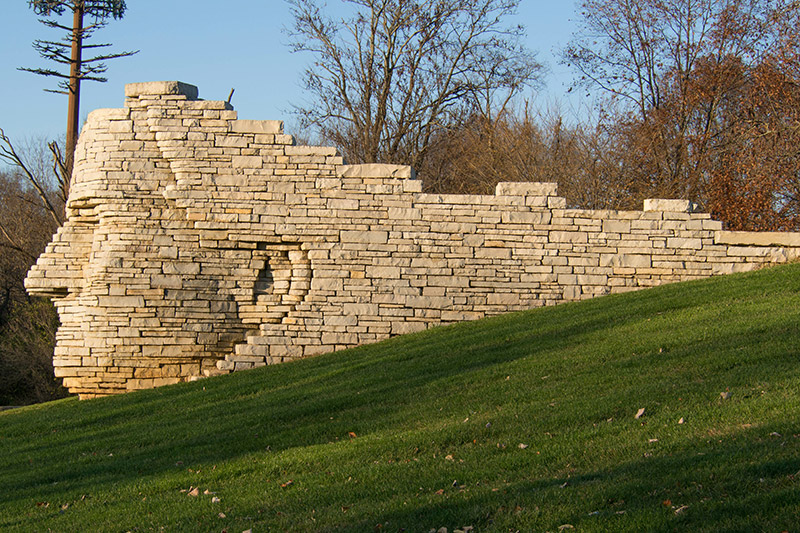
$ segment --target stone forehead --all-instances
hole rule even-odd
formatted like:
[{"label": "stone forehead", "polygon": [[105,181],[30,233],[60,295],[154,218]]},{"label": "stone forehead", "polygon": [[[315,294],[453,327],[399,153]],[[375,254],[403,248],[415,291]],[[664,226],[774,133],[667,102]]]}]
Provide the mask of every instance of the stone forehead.
[{"label": "stone forehead", "polygon": [[751,269],[798,258],[800,234],[729,233],[688,200],[647,199],[643,211],[571,210],[554,183],[499,183],[492,195],[427,195],[411,167],[385,164],[347,165],[331,146],[297,146],[280,121],[242,120],[227,102],[198,100],[197,87],[177,81],[129,84],[124,108],[92,111],[79,139],[65,228],[61,228],[25,280],[29,292],[53,297],[61,318],[54,361],[56,372],[73,392],[88,397],[162,385],[334,351],[437,325],[679,281]]}]

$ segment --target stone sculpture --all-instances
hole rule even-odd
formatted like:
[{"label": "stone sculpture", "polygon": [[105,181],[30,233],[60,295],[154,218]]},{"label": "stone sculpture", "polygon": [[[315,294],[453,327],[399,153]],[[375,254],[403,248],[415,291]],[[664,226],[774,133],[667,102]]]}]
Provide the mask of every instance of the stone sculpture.
[{"label": "stone sculpture", "polygon": [[692,212],[690,201],[648,200],[643,211],[599,211],[568,209],[552,183],[499,183],[495,196],[426,195],[409,167],[389,165],[345,165],[332,147],[297,146],[278,121],[240,120],[227,102],[197,100],[197,88],[180,82],[153,82],[127,85],[125,108],[91,112],[79,140],[65,223],[26,278],[28,292],[52,297],[61,319],[53,365],[67,388],[84,398],[151,387],[337,350],[440,324],[742,270],[798,258],[800,234],[726,232],[706,214]]}]

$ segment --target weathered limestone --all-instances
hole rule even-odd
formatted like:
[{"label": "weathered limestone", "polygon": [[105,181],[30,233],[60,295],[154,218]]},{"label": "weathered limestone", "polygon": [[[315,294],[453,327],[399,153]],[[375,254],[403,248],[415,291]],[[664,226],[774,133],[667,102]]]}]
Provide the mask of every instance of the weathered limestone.
[{"label": "weathered limestone", "polygon": [[279,121],[240,120],[228,103],[197,100],[197,88],[178,82],[128,84],[124,109],[93,111],[80,137],[65,223],[25,280],[30,293],[52,296],[61,318],[54,361],[56,372],[73,392],[88,397],[162,385],[337,350],[445,323],[731,272],[797,259],[800,254],[800,234],[727,232],[687,200],[647,200],[644,211],[600,211],[568,209],[552,183],[502,183],[488,196],[424,194],[411,168],[393,165],[346,165],[331,147],[296,146]]}]

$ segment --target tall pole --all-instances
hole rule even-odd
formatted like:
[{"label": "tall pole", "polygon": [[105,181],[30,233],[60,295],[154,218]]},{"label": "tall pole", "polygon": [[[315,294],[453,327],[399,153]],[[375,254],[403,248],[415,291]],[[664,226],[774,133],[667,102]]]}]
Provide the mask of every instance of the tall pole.
[{"label": "tall pole", "polygon": [[79,120],[80,87],[81,73],[84,6],[84,0],[75,0],[73,12],[73,23],[70,68],[68,112],[65,163],[68,179],[71,179],[74,158],[74,154],[78,136]]}]

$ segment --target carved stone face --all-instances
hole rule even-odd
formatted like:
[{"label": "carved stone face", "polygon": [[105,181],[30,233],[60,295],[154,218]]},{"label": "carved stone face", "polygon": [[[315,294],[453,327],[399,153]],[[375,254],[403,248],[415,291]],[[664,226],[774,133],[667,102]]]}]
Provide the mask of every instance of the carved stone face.
[{"label": "carved stone face", "polygon": [[[51,297],[61,317],[54,360],[56,375],[64,378],[64,385],[85,397],[156,386],[218,373],[217,363],[263,323],[278,322],[303,299],[310,286],[310,268],[307,253],[299,243],[275,234],[275,224],[260,224],[261,218],[253,213],[253,202],[240,201],[233,187],[212,197],[212,182],[235,178],[240,186],[246,186],[246,173],[235,174],[230,159],[202,178],[205,186],[194,188],[181,180],[187,176],[179,171],[182,156],[175,150],[187,144],[190,126],[167,132],[147,114],[153,110],[137,110],[134,101],[133,106],[118,110],[101,110],[91,114],[80,138],[65,222],[29,274],[25,284],[29,292]],[[188,102],[180,101],[215,122],[232,113],[223,102]],[[167,100],[158,114],[161,119],[178,101]],[[237,227],[250,228],[233,240],[227,238]]]},{"label": "carved stone face", "polygon": [[132,174],[95,171],[84,156],[78,165],[67,208],[67,220],[29,275],[26,285],[30,292],[51,296],[58,310],[61,321],[54,361],[57,375],[65,378],[65,385],[85,396],[167,384],[213,372],[215,361],[244,338],[244,328],[237,316],[237,294],[200,272],[213,268],[215,263],[222,269],[241,261],[248,268],[253,259],[251,250],[204,250],[182,211],[165,199],[157,181],[161,176],[152,168],[131,180]]}]

